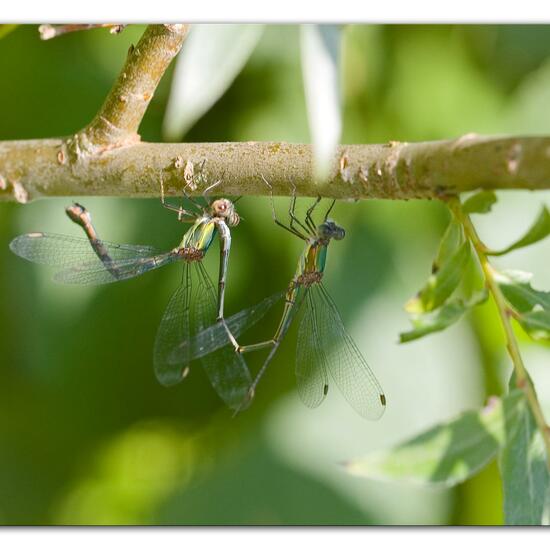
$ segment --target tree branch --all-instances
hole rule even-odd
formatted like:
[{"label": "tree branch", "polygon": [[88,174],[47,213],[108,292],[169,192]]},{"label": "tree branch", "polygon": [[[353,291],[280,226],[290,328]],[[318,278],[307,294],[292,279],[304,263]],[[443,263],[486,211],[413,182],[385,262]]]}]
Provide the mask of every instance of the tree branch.
[{"label": "tree branch", "polygon": [[[104,137],[113,133],[102,134],[102,124],[97,117],[90,127],[97,143],[105,143],[103,150],[78,161],[67,160],[65,140],[56,139],[0,142],[0,199],[25,201],[42,197],[95,195],[129,197],[157,197],[160,191],[159,177],[163,176],[167,195],[180,195],[190,172],[197,172],[204,161],[203,179],[196,192],[220,178],[222,182],[215,192],[231,195],[265,195],[270,192],[259,175],[263,176],[272,184],[276,195],[290,195],[295,184],[298,196],[320,196],[342,199],[382,198],[391,199],[438,198],[479,188],[541,190],[550,188],[550,137],[488,137],[468,135],[455,140],[415,143],[391,143],[383,145],[345,145],[340,147],[328,181],[321,184],[313,183],[312,152],[310,145],[263,142],[173,144],[140,143],[112,148]],[[130,114],[118,115],[114,119],[117,125],[129,131],[140,122]],[[109,98],[101,113],[110,113],[112,106]],[[144,105],[141,99],[137,104],[143,113]]]},{"label": "tree branch", "polygon": [[[275,195],[290,195],[294,187],[300,196],[320,196],[342,199],[385,198],[389,199],[440,198],[479,188],[504,189],[550,189],[550,137],[486,137],[469,134],[455,140],[417,143],[390,142],[384,145],[344,145],[339,148],[328,181],[318,184],[314,182],[312,150],[310,145],[266,142],[174,144],[141,143],[137,132],[144,113],[164,72],[181,47],[188,32],[188,25],[149,25],[135,48],[131,48],[123,68],[100,110],[87,127],[69,138],[0,142],[0,199],[26,202],[40,197],[102,195],[125,197],[159,196],[161,175],[168,195],[180,195],[185,184],[198,185],[192,190],[198,193],[218,179],[222,182],[215,192],[231,195],[264,195],[270,193],[261,176],[272,184]],[[202,166],[201,178],[192,178]]]},{"label": "tree branch", "polygon": [[125,64],[101,108],[89,125],[72,137],[67,143],[71,161],[76,162],[86,156],[101,154],[103,151],[139,142],[138,128],[161,78],[172,60],[180,50],[190,27],[181,23],[171,25],[149,25],[136,46],[130,46]]}]

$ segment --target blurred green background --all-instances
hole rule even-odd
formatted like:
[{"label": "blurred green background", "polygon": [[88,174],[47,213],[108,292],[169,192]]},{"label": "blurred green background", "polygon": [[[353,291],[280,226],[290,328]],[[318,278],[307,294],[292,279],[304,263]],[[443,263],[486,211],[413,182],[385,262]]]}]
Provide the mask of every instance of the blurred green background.
[{"label": "blurred green background", "polygon": [[[155,330],[180,273],[175,265],[114,286],[73,288],[53,284],[50,270],[29,264],[9,253],[8,242],[19,233],[38,230],[79,235],[78,229],[67,220],[62,209],[73,199],[81,200],[91,211],[100,234],[107,240],[174,247],[185,229],[158,201],[70,197],[21,205],[0,203],[0,524],[491,524],[502,522],[500,481],[494,464],[455,490],[434,490],[349,477],[338,463],[393,444],[465,409],[482,405],[488,395],[501,392],[509,369],[492,304],[485,305],[448,331],[399,347],[396,334],[409,326],[401,305],[423,284],[447,217],[444,206],[430,201],[338,203],[333,217],[348,229],[346,240],[331,245],[325,283],[340,308],[345,323],[385,389],[389,406],[381,421],[372,424],[358,417],[335,390],[317,411],[302,406],[295,391],[293,367],[296,333],[291,331],[259,387],[253,407],[233,420],[197,365],[184,383],[166,390],[156,382],[151,365]],[[550,124],[550,26],[372,26],[352,25],[344,33],[344,143],[427,140],[456,137],[464,133],[549,133]],[[68,135],[86,124],[98,109],[121,66],[130,43],[135,43],[145,27],[129,27],[119,37],[98,29],[41,43],[36,26],[26,25],[0,40],[0,140]],[[302,80],[297,26],[268,27],[247,65],[226,94],[187,134],[187,141],[260,140],[309,141]],[[302,243],[272,224],[267,199],[246,197],[238,204],[243,223],[234,230],[226,311],[232,313],[286,286],[294,271]],[[496,247],[505,245],[527,228],[547,193],[503,192],[493,214],[475,220],[483,238]],[[507,255],[498,265],[535,271],[534,286],[548,288],[550,242]],[[547,411],[550,403],[549,353],[520,335],[525,357]],[[161,141],[161,123],[169,91],[170,72],[165,76],[140,129],[144,140]],[[271,335],[277,319],[269,318],[248,335],[247,342]],[[215,277],[218,258],[215,249],[207,257],[206,266]],[[279,199],[276,204],[282,213],[288,202]],[[256,370],[262,357],[249,361]]]}]

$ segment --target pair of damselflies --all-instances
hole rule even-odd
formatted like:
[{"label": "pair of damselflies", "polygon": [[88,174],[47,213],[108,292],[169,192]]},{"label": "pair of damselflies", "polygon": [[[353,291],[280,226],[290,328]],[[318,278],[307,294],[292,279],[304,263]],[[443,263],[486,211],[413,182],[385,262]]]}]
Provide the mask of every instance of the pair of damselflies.
[{"label": "pair of damselflies", "polygon": [[[317,198],[301,221],[295,214],[296,196],[291,199],[288,226],[278,219],[271,199],[274,222],[305,242],[295,275],[286,289],[226,319],[224,315],[224,300],[231,240],[230,227],[236,226],[240,220],[233,202],[227,199],[208,200],[204,192],[205,205],[187,196],[191,206],[186,209],[166,203],[161,179],[161,201],[163,206],[177,213],[179,221],[192,224],[177,247],[165,252],[153,247],[111,243],[100,239],[85,208],[77,203],[66,209],[67,215],[85,231],[85,238],[47,233],[29,233],[15,238],[9,245],[13,252],[29,261],[62,268],[53,277],[59,282],[73,284],[102,284],[132,278],[179,260],[183,265],[181,281],[169,301],[157,332],[153,355],[156,376],[163,385],[172,385],[184,380],[192,360],[199,359],[214,389],[230,408],[239,411],[250,404],[258,384],[297,315],[302,312],[297,341],[295,371],[299,396],[308,407],[317,407],[327,395],[330,377],[354,409],[365,418],[378,419],[385,410],[386,400],[380,385],[351,337],[346,331],[336,307],[322,283],[329,242],[344,238],[345,230],[327,217],[335,201],[325,213],[322,223],[315,225],[313,215],[321,200]],[[284,298],[283,313],[272,339],[248,345],[240,345],[236,340],[248,329]],[[202,262],[217,232],[220,238],[220,264],[217,294]],[[251,376],[243,354],[269,348],[269,353],[255,378]]]}]

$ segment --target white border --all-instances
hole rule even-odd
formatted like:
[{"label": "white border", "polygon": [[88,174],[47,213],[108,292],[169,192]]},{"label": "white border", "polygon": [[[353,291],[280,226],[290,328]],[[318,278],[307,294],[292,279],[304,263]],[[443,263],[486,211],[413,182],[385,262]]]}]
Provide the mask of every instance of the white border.
[{"label": "white border", "polygon": [[4,23],[85,22],[285,22],[365,22],[410,23],[414,22],[449,23],[511,23],[550,22],[550,3],[537,0],[522,0],[518,2],[485,2],[477,0],[462,0],[458,2],[450,2],[430,0],[393,0],[389,2],[372,2],[357,0],[340,0],[336,2],[280,0],[274,2],[243,0],[202,0],[198,1],[156,0],[152,2],[141,2],[134,0],[94,0],[90,2],[76,2],[72,0],[59,0],[52,2],[41,0],[19,0],[15,2],[3,0],[0,15],[0,21]]},{"label": "white border", "polygon": [[[532,543],[547,539],[545,528],[520,529],[508,528],[376,528],[320,528],[154,528],[104,528],[88,529],[82,528],[54,529],[0,529],[0,543],[8,549],[33,548],[63,550],[91,550],[126,547],[135,550],[157,548],[167,550],[187,548],[192,549],[255,550],[279,550],[283,548],[345,550],[390,550],[394,548],[421,548],[425,550],[453,550],[499,548],[526,546],[533,548]],[[543,549],[547,544],[535,546]]]}]

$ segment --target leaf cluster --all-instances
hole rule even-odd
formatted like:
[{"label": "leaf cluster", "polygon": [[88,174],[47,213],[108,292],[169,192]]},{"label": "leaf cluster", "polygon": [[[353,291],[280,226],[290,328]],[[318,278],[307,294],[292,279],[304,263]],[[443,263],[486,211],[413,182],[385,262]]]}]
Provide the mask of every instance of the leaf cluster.
[{"label": "leaf cluster", "polygon": [[[484,409],[464,412],[456,418],[436,426],[391,449],[373,453],[346,463],[347,470],[354,475],[397,481],[405,481],[433,486],[451,487],[470,478],[497,457],[503,485],[505,522],[514,525],[548,523],[550,511],[550,479],[543,437],[536,423],[526,395],[512,377],[509,393],[501,397],[492,397]],[[422,288],[405,304],[413,329],[400,334],[400,343],[409,342],[443,330],[455,323],[467,312],[489,299],[487,271],[504,298],[507,314],[515,318],[528,335],[537,340],[550,340],[550,292],[533,289],[530,282],[531,274],[520,271],[499,271],[488,263],[488,257],[499,256],[539,242],[550,234],[550,214],[545,206],[526,233],[510,245],[500,250],[491,250],[481,243],[471,241],[465,228],[471,214],[488,214],[498,199],[493,191],[482,191],[471,196],[455,208],[451,208],[452,216],[442,237],[432,265],[432,272]],[[485,272],[481,267],[482,260],[485,264]]]}]

